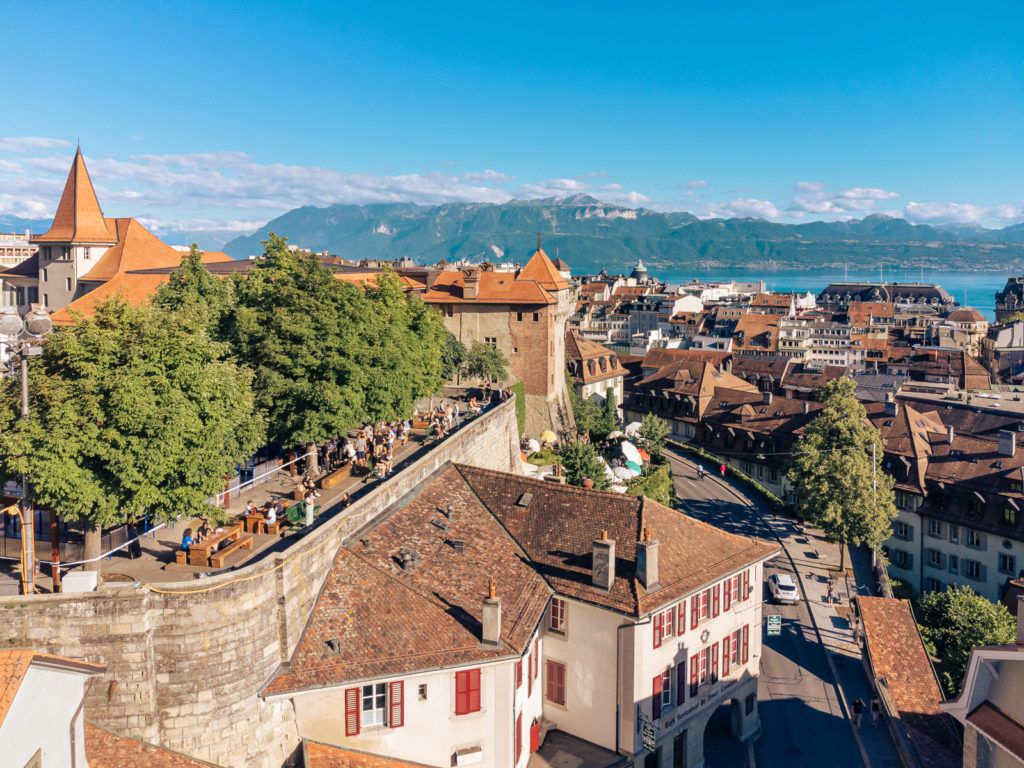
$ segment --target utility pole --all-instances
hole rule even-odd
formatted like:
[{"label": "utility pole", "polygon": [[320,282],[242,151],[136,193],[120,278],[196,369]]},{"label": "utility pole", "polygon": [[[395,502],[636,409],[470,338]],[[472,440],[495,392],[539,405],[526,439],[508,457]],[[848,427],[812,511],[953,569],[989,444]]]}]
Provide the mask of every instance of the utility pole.
[{"label": "utility pole", "polygon": [[[21,533],[24,553],[23,568],[27,571],[23,575],[23,582],[27,594],[34,594],[35,557],[34,542],[34,511],[29,500],[29,486],[27,475],[22,475],[22,529]],[[21,391],[21,419],[27,419],[29,415],[28,364],[28,342],[23,342],[20,349]]]}]

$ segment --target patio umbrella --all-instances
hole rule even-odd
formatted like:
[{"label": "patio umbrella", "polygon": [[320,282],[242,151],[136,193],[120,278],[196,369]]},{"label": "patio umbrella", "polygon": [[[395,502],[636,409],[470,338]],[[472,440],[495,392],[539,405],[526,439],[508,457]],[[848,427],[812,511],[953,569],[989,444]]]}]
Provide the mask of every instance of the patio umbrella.
[{"label": "patio umbrella", "polygon": [[624,466],[614,468],[613,472],[616,478],[620,480],[627,480],[631,479],[639,474],[631,468]]},{"label": "patio umbrella", "polygon": [[630,441],[624,441],[621,445],[622,454],[628,462],[633,462],[640,465],[643,462],[638,449]]},{"label": "patio umbrella", "polygon": [[635,472],[636,476],[642,474],[642,466],[638,463],[630,461],[627,461],[626,466]]},{"label": "patio umbrella", "polygon": [[528,445],[530,452],[536,452],[540,451],[541,447],[540,443],[535,439],[528,439]]},{"label": "patio umbrella", "polygon": [[634,436],[639,433],[642,426],[640,422],[636,422],[634,421],[627,425],[624,429],[626,436]]},{"label": "patio umbrella", "polygon": [[542,442],[546,442],[552,444],[558,442],[558,437],[552,430],[546,430],[540,434],[540,438]]},{"label": "patio umbrella", "polygon": [[620,430],[615,430],[607,435],[607,439],[618,439],[623,437],[626,435]]}]

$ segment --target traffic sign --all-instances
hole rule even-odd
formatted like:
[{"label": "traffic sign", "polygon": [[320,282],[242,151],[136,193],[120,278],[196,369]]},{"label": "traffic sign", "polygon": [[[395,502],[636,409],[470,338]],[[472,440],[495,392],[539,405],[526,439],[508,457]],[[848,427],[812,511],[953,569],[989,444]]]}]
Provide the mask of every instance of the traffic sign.
[{"label": "traffic sign", "polygon": [[649,721],[645,721],[642,725],[642,742],[644,748],[652,752],[656,751],[656,735],[654,725]]},{"label": "traffic sign", "polygon": [[778,614],[772,614],[767,616],[767,636],[777,636],[781,635],[782,616]]}]

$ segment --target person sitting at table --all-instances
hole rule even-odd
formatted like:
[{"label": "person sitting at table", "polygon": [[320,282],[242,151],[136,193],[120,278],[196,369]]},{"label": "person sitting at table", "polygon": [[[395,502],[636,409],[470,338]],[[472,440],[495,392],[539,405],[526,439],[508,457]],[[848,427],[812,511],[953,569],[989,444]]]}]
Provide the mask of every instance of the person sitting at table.
[{"label": "person sitting at table", "polygon": [[271,524],[276,522],[278,513],[277,502],[276,500],[272,500],[268,505],[264,519],[267,524]]},{"label": "person sitting at table", "polygon": [[212,531],[207,521],[203,519],[197,531],[197,543],[200,543],[206,539],[211,535]]},{"label": "person sitting at table", "polygon": [[471,396],[469,400],[468,406],[468,410],[474,413],[479,412],[480,406],[475,396]]},{"label": "person sitting at table", "polygon": [[393,468],[393,457],[391,452],[386,452],[379,462],[379,464],[382,476],[387,477],[391,472]]},{"label": "person sitting at table", "polygon": [[252,500],[247,500],[243,513],[244,517],[250,517],[258,511],[256,506]]},{"label": "person sitting at table", "polygon": [[194,540],[193,537],[193,532],[191,528],[186,528],[183,534],[181,545],[181,549],[185,552],[189,552],[191,546]]}]

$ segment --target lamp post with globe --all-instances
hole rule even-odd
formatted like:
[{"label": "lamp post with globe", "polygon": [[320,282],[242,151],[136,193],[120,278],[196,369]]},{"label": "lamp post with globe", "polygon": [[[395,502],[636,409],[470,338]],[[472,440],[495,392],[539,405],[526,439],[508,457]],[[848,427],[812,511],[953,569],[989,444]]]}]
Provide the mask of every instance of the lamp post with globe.
[{"label": "lamp post with globe", "polygon": [[[0,308],[0,340],[11,363],[10,369],[13,376],[15,359],[20,363],[21,389],[21,418],[27,418],[29,414],[28,358],[42,354],[42,348],[32,342],[39,341],[52,330],[52,322],[45,308],[36,305],[22,318],[14,307]],[[34,522],[29,497],[28,479],[23,474],[22,479],[20,520],[22,525],[22,590],[24,594],[34,594],[35,557],[34,544]]]}]

